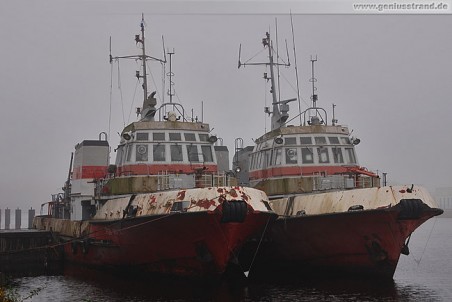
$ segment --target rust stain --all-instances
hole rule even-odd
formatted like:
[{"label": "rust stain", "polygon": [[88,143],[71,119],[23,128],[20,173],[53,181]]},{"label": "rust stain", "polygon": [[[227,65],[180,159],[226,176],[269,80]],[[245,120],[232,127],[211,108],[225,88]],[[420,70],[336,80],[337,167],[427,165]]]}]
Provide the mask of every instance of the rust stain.
[{"label": "rust stain", "polygon": [[157,196],[153,195],[151,196],[150,197],[149,204],[157,203],[156,202],[156,197]]},{"label": "rust stain", "polygon": [[207,209],[211,206],[215,206],[215,201],[213,200],[205,199],[201,199],[197,201],[195,201],[196,206],[201,207],[205,209]]},{"label": "rust stain", "polygon": [[177,195],[177,199],[179,200],[183,200],[185,197],[185,195],[186,191],[184,190],[180,191],[179,191]]},{"label": "rust stain", "polygon": [[235,198],[239,196],[238,195],[236,191],[237,190],[231,189],[229,192],[230,195]]},{"label": "rust stain", "polygon": [[217,191],[218,193],[222,194],[224,191],[224,189],[222,188],[218,188]]},{"label": "rust stain", "polygon": [[249,196],[245,194],[247,193],[243,192],[242,192],[241,196],[242,200],[247,201],[249,200]]},{"label": "rust stain", "polygon": [[398,191],[401,193],[403,193],[407,192],[403,189]]},{"label": "rust stain", "polygon": [[225,196],[224,195],[220,195],[218,198],[219,203],[222,203],[226,201],[227,200]]}]

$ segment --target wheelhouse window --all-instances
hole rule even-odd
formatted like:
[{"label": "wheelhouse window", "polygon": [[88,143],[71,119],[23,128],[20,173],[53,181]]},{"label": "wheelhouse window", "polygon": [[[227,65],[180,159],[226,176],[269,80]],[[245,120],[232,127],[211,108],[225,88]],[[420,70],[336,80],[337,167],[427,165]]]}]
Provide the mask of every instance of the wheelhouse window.
[{"label": "wheelhouse window", "polygon": [[329,159],[328,148],[322,147],[323,148],[319,148],[321,147],[317,148],[318,157],[319,159],[319,163],[329,163]]},{"label": "wheelhouse window", "polygon": [[203,145],[205,146],[201,146],[203,158],[204,163],[205,162],[213,162],[212,149],[210,145]]},{"label": "wheelhouse window", "polygon": [[128,144],[126,147],[126,161],[129,162],[131,161],[132,149],[133,145],[132,144]]},{"label": "wheelhouse window", "polygon": [[169,133],[169,140],[172,141],[181,141],[181,133]]},{"label": "wheelhouse window", "polygon": [[[203,142],[207,142],[208,140],[208,136],[209,138],[208,134],[198,134],[199,138],[200,141]],[[195,141],[195,139],[192,140]]]},{"label": "wheelhouse window", "polygon": [[156,161],[164,161],[166,160],[165,153],[165,145],[158,144],[153,146],[153,160]]},{"label": "wheelhouse window", "polygon": [[315,144],[320,145],[325,145],[327,144],[326,139],[326,137],[315,137]]},{"label": "wheelhouse window", "polygon": [[178,161],[183,161],[182,148],[182,146],[180,145],[171,145],[170,148],[171,157],[171,161],[175,162]]},{"label": "wheelhouse window", "polygon": [[122,145],[117,148],[117,153],[115,163],[118,167],[121,163],[122,163],[124,154],[124,146]]},{"label": "wheelhouse window", "polygon": [[153,140],[156,141],[165,141],[165,133],[153,133]]},{"label": "wheelhouse window", "polygon": [[339,144],[339,138],[337,137],[328,137],[330,144]]},{"label": "wheelhouse window", "polygon": [[349,137],[341,137],[340,140],[341,138],[341,143],[344,144],[349,144],[347,145],[351,144]]},{"label": "wheelhouse window", "polygon": [[199,162],[199,157],[198,150],[196,145],[187,145],[187,150],[188,158],[190,162]]},{"label": "wheelhouse window", "polygon": [[302,162],[304,164],[312,164],[314,161],[312,148],[301,148]]},{"label": "wheelhouse window", "polygon": [[285,138],[285,142],[284,140],[285,145],[296,145],[296,138],[294,137],[289,137]]},{"label": "wheelhouse window", "polygon": [[347,155],[347,163],[350,164],[356,164],[356,160],[353,148],[346,148],[345,151]]},{"label": "wheelhouse window", "polygon": [[300,137],[300,143],[303,145],[312,145],[312,138],[310,137]]},{"label": "wheelhouse window", "polygon": [[297,149],[295,148],[285,148],[285,154],[286,164],[297,164],[298,160]]},{"label": "wheelhouse window", "polygon": [[275,149],[275,154],[274,159],[275,157],[274,164],[275,165],[281,165],[282,161],[281,159],[282,155],[281,157],[282,152],[282,148],[279,148]]},{"label": "wheelhouse window", "polygon": [[184,133],[185,142],[186,141],[196,141],[196,137],[194,133]]},{"label": "wheelhouse window", "polygon": [[342,153],[342,149],[338,147],[334,147],[332,148],[333,154],[334,163],[344,163],[344,161]]},{"label": "wheelhouse window", "polygon": [[138,162],[142,161],[140,162],[148,161],[148,145],[144,144],[137,144],[136,147],[136,153],[135,160]]},{"label": "wheelhouse window", "polygon": [[149,139],[149,133],[138,133],[140,132],[136,133],[136,140],[139,141],[148,141]]}]

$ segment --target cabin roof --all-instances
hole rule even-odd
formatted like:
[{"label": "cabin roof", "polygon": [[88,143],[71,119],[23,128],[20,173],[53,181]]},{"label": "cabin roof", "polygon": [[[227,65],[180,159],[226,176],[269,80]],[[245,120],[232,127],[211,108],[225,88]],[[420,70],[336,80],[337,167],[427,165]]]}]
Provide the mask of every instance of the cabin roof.
[{"label": "cabin roof", "polygon": [[137,121],[139,122],[134,122],[125,127],[123,131],[124,132],[140,130],[184,130],[195,131],[210,132],[209,124],[196,122],[183,122],[177,121],[173,122],[167,121]]},{"label": "cabin roof", "polygon": [[349,135],[349,131],[347,126],[338,125],[334,126],[316,125],[312,125],[314,126],[308,125],[310,126],[292,126],[282,127],[269,132],[260,137],[256,139],[256,143],[260,143],[267,140],[271,139],[280,135],[285,135],[308,134],[340,134]]}]

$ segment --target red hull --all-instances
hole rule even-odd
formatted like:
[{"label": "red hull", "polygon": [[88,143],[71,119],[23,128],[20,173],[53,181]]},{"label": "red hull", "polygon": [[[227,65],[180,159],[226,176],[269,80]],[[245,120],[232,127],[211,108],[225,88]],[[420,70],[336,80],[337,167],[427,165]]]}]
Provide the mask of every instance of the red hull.
[{"label": "red hull", "polygon": [[249,212],[244,222],[234,222],[222,223],[220,212],[189,212],[166,215],[147,216],[121,220],[99,222],[91,222],[89,239],[67,242],[64,247],[66,260],[98,268],[129,270],[145,273],[153,273],[173,275],[206,277],[223,273],[236,252],[249,237],[263,230],[269,219],[275,218],[275,214],[259,212]]},{"label": "red hull", "polygon": [[355,275],[356,274],[377,277],[392,278],[394,273],[402,250],[408,237],[414,230],[431,217],[441,214],[442,210],[427,208],[416,218],[400,218],[400,210],[397,206],[392,208],[310,216],[302,216],[276,219],[260,252],[260,257],[256,261],[252,269],[263,273],[274,272],[294,273],[298,275],[324,274],[325,272]]}]

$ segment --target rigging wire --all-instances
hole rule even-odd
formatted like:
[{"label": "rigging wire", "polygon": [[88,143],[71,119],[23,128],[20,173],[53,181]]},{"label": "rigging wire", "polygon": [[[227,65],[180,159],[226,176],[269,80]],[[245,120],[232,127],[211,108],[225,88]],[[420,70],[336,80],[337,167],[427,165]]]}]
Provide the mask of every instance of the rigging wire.
[{"label": "rigging wire", "polygon": [[263,49],[259,51],[253,56],[249,59],[243,63],[241,64],[243,65],[247,63],[253,59],[258,55],[264,51],[265,51],[265,48],[263,48]]},{"label": "rigging wire", "polygon": [[[301,111],[300,90],[299,85],[299,79],[298,72],[297,61],[295,45],[294,28],[293,24],[293,20],[291,10],[290,12],[291,25],[292,33],[292,38],[293,46],[294,58],[296,81],[297,88],[298,104],[300,119],[300,126],[302,122]],[[304,100],[303,100],[306,104],[307,105],[306,101]]]},{"label": "rigging wire", "polygon": [[121,83],[120,70],[120,64],[118,59],[118,88],[120,92],[120,98],[122,110],[123,121],[123,125],[125,128],[125,123],[124,106],[123,95]]},{"label": "rigging wire", "polygon": [[110,93],[109,106],[109,110],[108,127],[108,138],[110,138],[111,126],[112,107],[112,97],[113,73],[113,64],[111,64],[110,73]]},{"label": "rigging wire", "polygon": [[136,94],[139,81],[139,79],[137,79],[134,91],[134,93],[130,107],[129,114],[128,116],[127,123],[129,123],[132,110],[133,107]]}]

